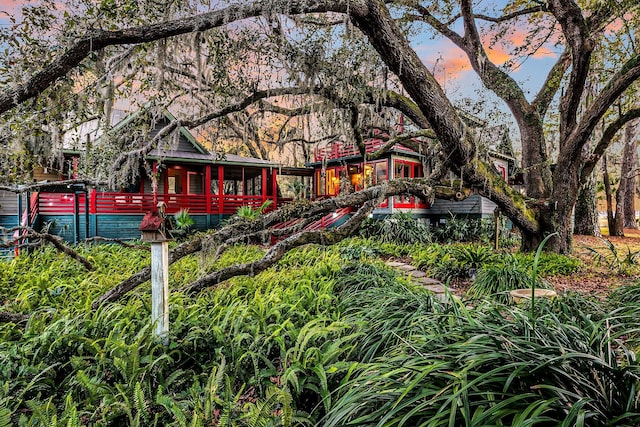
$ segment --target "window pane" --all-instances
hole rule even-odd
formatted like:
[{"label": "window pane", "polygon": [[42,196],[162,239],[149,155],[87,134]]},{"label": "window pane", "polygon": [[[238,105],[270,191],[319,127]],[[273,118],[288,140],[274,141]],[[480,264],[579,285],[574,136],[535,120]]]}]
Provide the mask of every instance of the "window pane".
[{"label": "window pane", "polygon": [[376,183],[380,183],[384,182],[388,180],[388,166],[387,162],[380,162],[375,164],[376,172]]}]

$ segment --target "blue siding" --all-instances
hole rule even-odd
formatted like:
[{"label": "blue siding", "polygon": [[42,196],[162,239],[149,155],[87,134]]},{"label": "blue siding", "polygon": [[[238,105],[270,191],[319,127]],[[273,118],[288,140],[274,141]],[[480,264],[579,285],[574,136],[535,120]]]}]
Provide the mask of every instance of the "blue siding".
[{"label": "blue siding", "polygon": [[[18,225],[18,219],[16,215],[0,215],[0,227],[9,228],[14,227]],[[0,259],[4,258],[8,258],[12,257],[13,253],[13,249],[9,248],[0,248]],[[0,240],[10,240],[12,237],[12,233],[6,233],[0,232]]]},{"label": "blue siding", "polygon": [[40,218],[43,229],[48,229],[49,234],[54,234],[61,237],[68,242],[74,242],[74,215],[41,215]]},{"label": "blue siding", "polygon": [[[96,236],[126,240],[138,239],[142,236],[138,228],[144,215],[140,214],[100,214],[96,215],[89,215],[89,238]],[[82,241],[87,238],[86,229],[85,214],[79,214],[77,226],[73,215],[40,215],[37,220],[42,227],[49,225],[49,233],[62,237],[67,242]],[[223,221],[230,215],[216,215],[192,215],[195,229],[202,230],[219,227]],[[0,216],[0,226],[7,227],[17,225],[17,216]],[[75,238],[76,225],[78,233],[77,238]],[[3,220],[8,225],[3,225]]]},{"label": "blue siding", "polygon": [[0,227],[10,228],[18,225],[18,219],[17,215],[0,215]]},{"label": "blue siding", "polygon": [[140,214],[124,215],[95,215],[96,219],[96,225],[94,231],[95,235],[107,238],[114,238],[127,240],[134,239],[138,239],[141,237],[141,233],[138,228],[144,215]]}]

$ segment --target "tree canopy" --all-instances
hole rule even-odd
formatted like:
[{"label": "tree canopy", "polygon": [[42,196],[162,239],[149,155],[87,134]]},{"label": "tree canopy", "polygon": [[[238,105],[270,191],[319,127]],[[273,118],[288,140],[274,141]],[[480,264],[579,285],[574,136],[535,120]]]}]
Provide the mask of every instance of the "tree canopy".
[{"label": "tree canopy", "polygon": [[[615,1],[550,0],[546,1],[508,0],[502,8],[481,6],[469,0],[424,2],[411,0],[304,0],[234,1],[212,5],[189,1],[155,2],[70,0],[62,3],[44,1],[22,9],[22,17],[2,31],[5,49],[0,54],[3,77],[0,83],[1,143],[45,158],[59,143],[65,129],[94,118],[107,127],[111,109],[124,99],[133,104],[153,103],[180,113],[165,133],[169,134],[180,125],[203,128],[218,138],[239,138],[251,155],[268,156],[268,148],[295,144],[303,155],[315,141],[342,136],[362,147],[363,132],[373,126],[386,126],[394,137],[402,137],[392,121],[399,111],[412,122],[411,130],[428,130],[438,138],[408,139],[439,158],[436,181],[447,169],[462,177],[465,185],[494,201],[522,232],[525,250],[534,248],[550,231],[559,233],[549,244],[555,251],[566,252],[571,249],[572,215],[579,189],[611,141],[604,136],[591,150],[587,145],[597,126],[604,126],[603,135],[614,134],[629,120],[638,116],[633,103],[626,102],[640,75],[639,52],[636,39],[639,0]],[[486,89],[502,100],[517,125],[521,142],[526,198],[504,181],[482,155],[477,136],[417,51],[418,43],[427,37],[445,38],[457,47]],[[556,62],[547,72],[544,84],[531,96],[516,77],[518,63],[514,58],[525,58],[550,45],[558,52]],[[115,154],[115,167],[122,168],[128,155],[143,156],[155,139],[123,142]],[[492,59],[492,50],[516,31],[524,34],[524,45],[510,49],[510,59],[502,63]]]}]

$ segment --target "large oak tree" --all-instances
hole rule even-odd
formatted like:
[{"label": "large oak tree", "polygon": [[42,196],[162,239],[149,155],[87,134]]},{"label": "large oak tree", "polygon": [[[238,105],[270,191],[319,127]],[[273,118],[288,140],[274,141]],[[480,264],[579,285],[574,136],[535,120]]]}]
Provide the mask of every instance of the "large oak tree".
[{"label": "large oak tree", "polygon": [[[173,81],[174,89],[186,86],[176,76],[190,73],[190,81],[200,82],[174,98],[195,100],[207,91],[215,93],[215,102],[202,102],[196,118],[172,124],[200,125],[238,110],[269,110],[294,116],[315,111],[321,118],[329,116],[328,111],[341,111],[331,116],[349,124],[352,139],[360,143],[367,111],[379,112],[381,106],[401,110],[419,129],[429,128],[437,135],[441,166],[463,178],[464,184],[494,201],[522,233],[524,249],[533,249],[548,233],[558,233],[549,246],[559,252],[571,251],[572,215],[580,186],[590,175],[611,139],[605,138],[590,151],[584,150],[595,128],[606,117],[615,116],[603,134],[615,133],[633,113],[610,108],[640,77],[640,48],[630,42],[626,53],[594,66],[594,53],[605,50],[612,34],[637,32],[638,0],[592,2],[568,0],[528,1],[514,0],[495,15],[481,10],[470,0],[424,2],[415,0],[304,0],[236,1],[206,12],[185,2],[170,2],[163,9],[158,2],[102,2],[99,6],[75,0],[74,8],[48,16],[52,3],[37,11],[60,25],[52,26],[32,13],[27,17],[43,26],[40,40],[17,32],[7,36],[13,44],[2,59],[8,74],[2,81],[0,111],[5,129],[39,131],[35,112],[43,111],[50,127],[53,103],[72,111],[78,104],[68,100],[90,87],[103,95],[123,86],[132,91],[150,82],[163,99],[176,92],[166,90]],[[463,54],[485,88],[501,99],[513,117],[520,134],[526,198],[501,179],[482,155],[477,137],[413,47],[412,37],[421,32],[435,33],[450,40]],[[491,37],[499,41],[503,32],[517,28],[527,32],[529,48],[553,40],[560,53],[538,92],[529,100],[525,88],[515,80],[512,67],[490,61]],[[304,103],[276,106],[272,95],[305,94]],[[594,72],[606,77],[606,82],[595,90],[585,91],[585,83]],[[545,140],[545,128],[554,126],[554,141]],[[549,115],[554,100],[558,101],[558,115]],[[274,63],[282,72],[263,74]],[[192,37],[189,49],[184,49],[186,37]],[[314,139],[305,133],[296,139]],[[72,15],[69,10],[81,10],[82,14]],[[185,51],[196,61],[187,62]]]}]

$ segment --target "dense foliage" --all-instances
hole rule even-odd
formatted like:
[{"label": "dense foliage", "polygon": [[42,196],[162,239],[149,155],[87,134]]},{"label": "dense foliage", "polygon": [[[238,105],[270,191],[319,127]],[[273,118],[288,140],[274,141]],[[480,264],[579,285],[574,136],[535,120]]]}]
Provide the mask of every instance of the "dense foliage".
[{"label": "dense foliage", "polygon": [[[415,254],[429,250],[421,245],[404,246],[359,239],[346,241],[332,248],[309,246],[290,252],[273,268],[253,277],[236,278],[198,295],[186,295],[175,290],[206,270],[259,258],[263,250],[257,247],[234,247],[216,261],[189,257],[171,267],[171,332],[167,348],[152,339],[148,288],[138,290],[125,301],[90,310],[91,300],[147,261],[148,253],[107,245],[78,249],[99,267],[95,272],[86,272],[75,262],[47,249],[3,264],[0,270],[0,298],[4,310],[32,314],[26,325],[0,324],[0,425],[227,425],[231,426],[322,425],[331,426],[364,425],[397,426],[438,425],[636,425],[640,420],[638,396],[640,369],[633,353],[638,348],[633,311],[638,303],[617,294],[615,305],[570,294],[551,301],[538,301],[533,319],[528,307],[511,306],[488,300],[475,302],[471,309],[464,300],[443,303],[384,265],[377,255],[394,253]],[[455,249],[469,263],[486,264],[502,258],[472,245]]]}]

